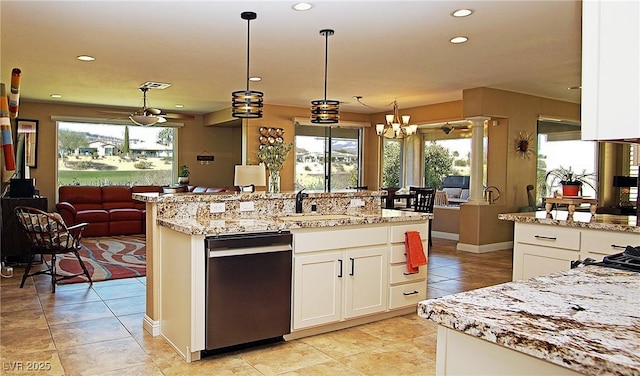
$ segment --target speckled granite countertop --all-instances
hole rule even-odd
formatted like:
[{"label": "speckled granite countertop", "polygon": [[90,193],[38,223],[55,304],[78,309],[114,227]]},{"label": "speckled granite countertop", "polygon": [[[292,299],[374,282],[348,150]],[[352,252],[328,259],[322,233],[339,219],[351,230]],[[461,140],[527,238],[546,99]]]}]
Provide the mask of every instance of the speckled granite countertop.
[{"label": "speckled granite countertop", "polygon": [[344,218],[332,218],[330,213],[325,219],[310,213],[303,215],[297,214],[272,217],[266,217],[262,219],[244,219],[240,218],[228,219],[199,219],[195,217],[191,218],[158,218],[158,224],[189,235],[214,235],[228,233],[255,232],[303,228],[315,228],[356,225],[426,220],[433,218],[433,214],[394,210],[382,209],[380,214],[352,215],[338,215]]},{"label": "speckled granite countertop", "polygon": [[640,375],[640,273],[622,271],[598,266],[588,266],[521,281],[512,282],[420,302],[418,306],[418,314],[441,325],[588,375]]},{"label": "speckled granite countertop", "polygon": [[561,211],[555,210],[548,214],[544,211],[524,213],[513,213],[499,214],[498,219],[526,223],[556,225],[561,226],[613,231],[632,232],[640,233],[640,228],[636,216],[628,216],[604,214],[597,214],[593,215],[583,212],[575,212],[571,217],[567,211]]}]

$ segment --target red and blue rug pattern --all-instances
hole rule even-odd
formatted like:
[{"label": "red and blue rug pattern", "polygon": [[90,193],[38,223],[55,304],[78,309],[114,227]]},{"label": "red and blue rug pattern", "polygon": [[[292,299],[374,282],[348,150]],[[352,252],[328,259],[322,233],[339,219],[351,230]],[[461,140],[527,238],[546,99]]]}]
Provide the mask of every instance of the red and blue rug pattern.
[{"label": "red and blue rug pattern", "polygon": [[[92,278],[93,282],[116,279],[146,276],[146,248],[145,235],[128,235],[122,236],[82,238],[82,248],[79,253]],[[73,254],[67,254],[57,260],[58,273],[62,275],[76,274],[81,272],[81,267]],[[60,281],[59,284],[85,282],[87,278],[83,275],[75,278]]]}]

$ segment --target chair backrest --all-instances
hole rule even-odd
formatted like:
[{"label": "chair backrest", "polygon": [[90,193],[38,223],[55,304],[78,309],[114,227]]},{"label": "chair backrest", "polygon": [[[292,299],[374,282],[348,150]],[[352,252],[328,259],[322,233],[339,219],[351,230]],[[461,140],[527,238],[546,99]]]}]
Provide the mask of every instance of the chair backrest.
[{"label": "chair backrest", "polygon": [[423,212],[432,213],[434,205],[435,199],[435,189],[429,188],[418,188],[414,191],[416,192],[416,196],[414,200],[414,210],[417,212]]},{"label": "chair backrest", "polygon": [[448,196],[446,192],[444,191],[439,190],[435,192],[434,203],[435,206],[445,206],[449,205]]},{"label": "chair backrest", "polygon": [[16,217],[28,239],[33,253],[59,253],[66,252],[79,247],[79,237],[75,237],[70,233],[61,216],[57,213],[48,213],[36,208],[19,206],[14,209]]}]

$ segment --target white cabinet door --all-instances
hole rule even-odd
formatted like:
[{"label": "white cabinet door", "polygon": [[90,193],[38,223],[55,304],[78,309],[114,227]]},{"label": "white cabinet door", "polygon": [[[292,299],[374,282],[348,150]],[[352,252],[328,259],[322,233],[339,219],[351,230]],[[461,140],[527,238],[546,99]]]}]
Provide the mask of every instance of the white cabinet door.
[{"label": "white cabinet door", "polygon": [[345,306],[344,317],[349,318],[379,312],[385,311],[387,306],[387,258],[388,248],[383,246],[364,249],[352,250],[345,253],[344,275],[345,283]]},{"label": "white cabinet door", "polygon": [[640,234],[636,233],[593,230],[582,230],[581,241],[581,259],[591,258],[597,261],[602,261],[604,256],[610,255],[623,252],[628,245],[635,246],[640,245]]},{"label": "white cabinet door", "polygon": [[579,259],[580,254],[578,250],[571,250],[538,246],[534,245],[520,243],[516,243],[514,250],[513,273],[513,281],[545,275],[556,272],[570,269],[571,261]]},{"label": "white cabinet door", "polygon": [[325,252],[294,257],[293,323],[293,330],[333,322],[341,321],[342,295],[344,272],[344,261],[342,257],[343,252]]},{"label": "white cabinet door", "polygon": [[581,123],[583,140],[598,140],[634,138],[640,138],[640,69],[640,25],[640,1],[601,1],[591,0],[582,2],[583,11],[582,24],[582,88]]}]

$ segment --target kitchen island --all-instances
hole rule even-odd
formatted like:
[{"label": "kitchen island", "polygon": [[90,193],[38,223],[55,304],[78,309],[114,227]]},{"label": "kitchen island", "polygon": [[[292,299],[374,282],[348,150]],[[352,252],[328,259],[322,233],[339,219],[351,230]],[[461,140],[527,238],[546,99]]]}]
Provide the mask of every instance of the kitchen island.
[{"label": "kitchen island", "polygon": [[549,213],[543,211],[528,213],[513,213],[499,214],[498,219],[514,222],[514,237],[513,280],[525,279],[569,269],[572,261],[590,258],[599,261],[605,256],[622,252],[629,245],[636,246],[640,245],[640,228],[637,224],[637,216],[629,216],[576,212],[572,214],[566,211],[557,210]]},{"label": "kitchen island", "polygon": [[578,375],[640,375],[640,273],[595,266],[588,266],[521,281],[507,283],[420,302],[418,306],[418,314],[439,324],[438,331],[436,371],[438,375],[466,374],[481,375],[507,374],[512,375]]},{"label": "kitchen island", "polygon": [[[147,312],[144,319],[144,329],[153,335],[162,335],[187,361],[198,360],[205,347],[205,271],[208,254],[205,250],[205,239],[210,236],[278,231],[290,231],[293,235],[292,333],[284,338],[290,339],[338,329],[408,313],[415,312],[417,302],[426,298],[426,268],[422,267],[420,273],[406,273],[406,259],[404,255],[404,232],[418,230],[423,240],[423,249],[427,252],[428,221],[434,214],[380,209],[380,190],[336,193],[309,193],[302,204],[302,213],[296,213],[296,193],[182,194],[162,195],[140,194],[133,197],[147,203]],[[306,292],[310,287],[314,288],[313,296]],[[353,274],[355,262],[358,273]]]}]

